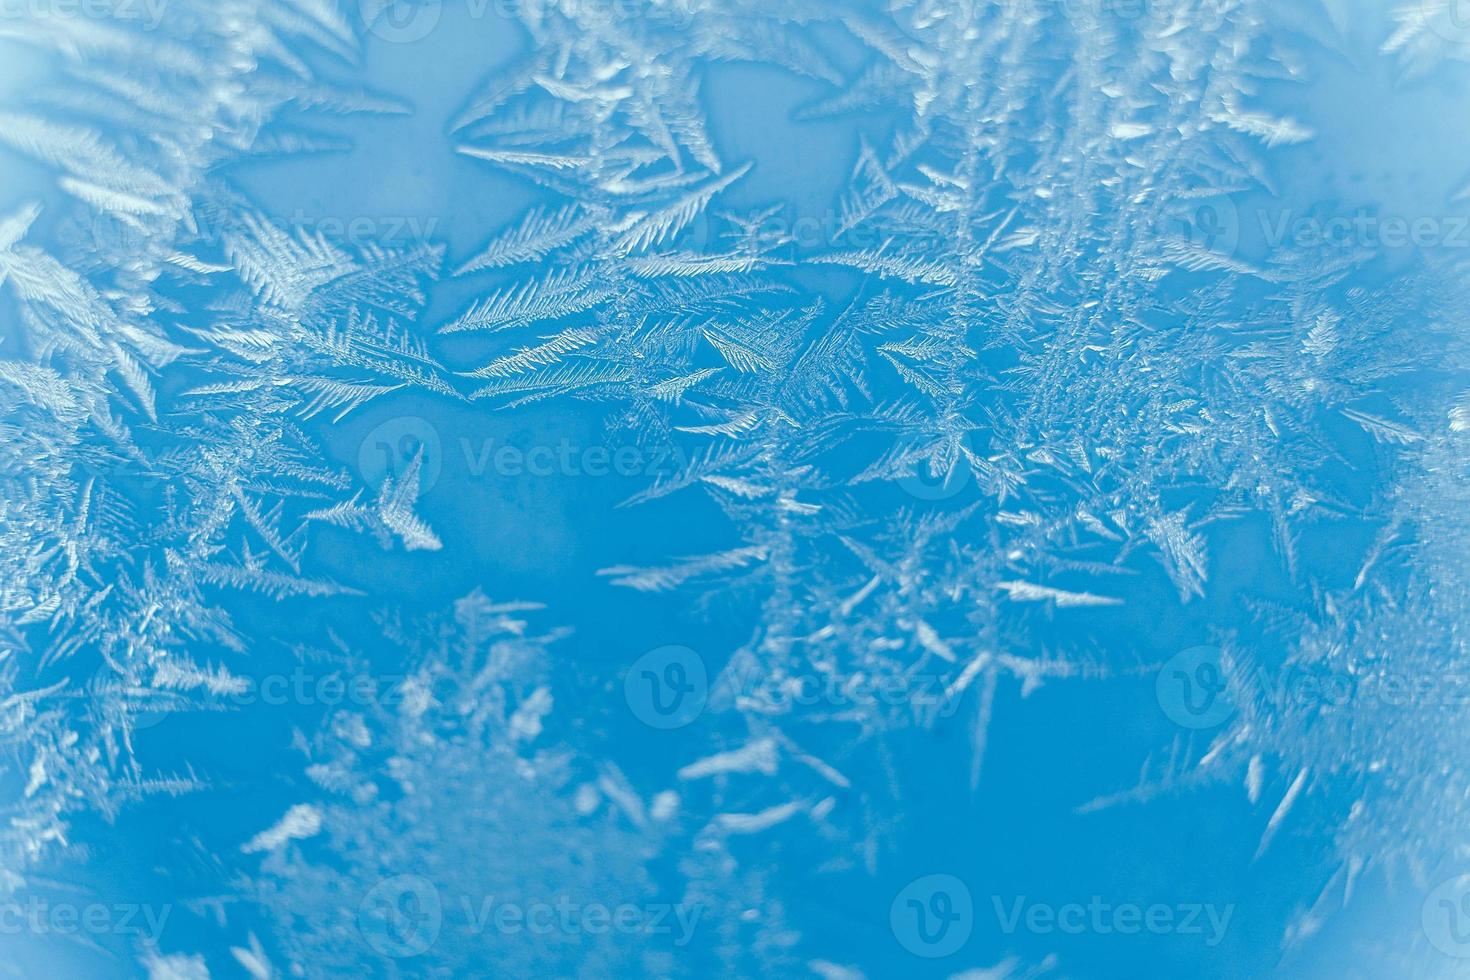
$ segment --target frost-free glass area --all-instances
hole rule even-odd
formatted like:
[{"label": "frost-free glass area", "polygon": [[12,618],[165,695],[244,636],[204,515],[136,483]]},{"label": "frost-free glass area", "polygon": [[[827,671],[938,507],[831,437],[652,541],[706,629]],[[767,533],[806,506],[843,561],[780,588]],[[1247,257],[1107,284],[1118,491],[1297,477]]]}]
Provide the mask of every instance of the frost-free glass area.
[{"label": "frost-free glass area", "polygon": [[1469,729],[1470,361],[1464,325],[1470,286],[1470,7],[1453,0],[888,0],[0,0],[0,975],[20,977],[814,977],[818,978],[1455,977],[1470,971]]}]

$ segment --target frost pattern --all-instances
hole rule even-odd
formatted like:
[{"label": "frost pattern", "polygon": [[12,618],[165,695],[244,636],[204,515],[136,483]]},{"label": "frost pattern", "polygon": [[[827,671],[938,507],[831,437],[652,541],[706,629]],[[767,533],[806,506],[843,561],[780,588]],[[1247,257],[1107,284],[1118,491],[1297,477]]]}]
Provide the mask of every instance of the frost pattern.
[{"label": "frost pattern", "polygon": [[[361,591],[315,572],[307,537],[322,525],[369,534],[384,550],[439,552],[445,541],[419,513],[423,455],[373,488],[324,463],[320,428],[402,389],[505,413],[555,399],[593,403],[643,445],[677,448],[685,466],[642,487],[630,506],[701,493],[726,517],[720,548],[602,569],[604,582],[678,602],[746,601],[754,612],[745,642],[719,654],[710,711],[662,782],[640,785],[556,707],[557,631],[534,632],[531,606],[464,597],[448,620],[382,626],[411,669],[396,710],[334,714],[300,739],[307,797],[241,845],[260,860],[243,891],[273,916],[269,937],[236,936],[235,959],[255,975],[360,975],[382,959],[359,919],[375,885],[413,866],[441,899],[571,890],[649,900],[655,860],[674,861],[684,903],[710,910],[719,971],[862,974],[805,948],[768,842],[795,836],[836,869],[883,869],[903,807],[889,752],[958,704],[969,736],[964,782],[981,793],[997,693],[1126,672],[1168,651],[1119,648],[1105,617],[1140,600],[1198,610],[1223,552],[1261,542],[1301,601],[1261,597],[1237,627],[1216,632],[1241,710],[1214,739],[1179,739],[1137,785],[1084,807],[1131,804],[1206,781],[1238,780],[1263,811],[1262,852],[1314,794],[1334,813],[1340,869],[1295,930],[1305,935],[1368,868],[1421,867],[1463,846],[1465,779],[1452,768],[1464,706],[1419,713],[1273,699],[1270,678],[1295,670],[1423,676],[1465,661],[1469,399],[1462,329],[1466,268],[1430,255],[1389,271],[1373,248],[1221,248],[1196,222],[1200,201],[1274,195],[1274,154],[1314,138],[1309,123],[1267,111],[1262,88],[1305,75],[1294,21],[1318,24],[1316,43],[1338,40],[1318,6],[1234,0],[1161,0],[1126,19],[1095,3],[775,3],[517,4],[528,50],[446,122],[459,153],[541,187],[544,200],[449,265],[477,295],[437,327],[478,341],[476,362],[452,371],[417,327],[446,254],[441,245],[346,247],[283,228],[228,182],[230,161],[333,147],[292,123],[303,112],[406,112],[393,98],[328,82],[312,65],[355,56],[359,30],[334,3],[241,2],[170,6],[158,32],[117,20],[6,20],[2,33],[55,52],[67,78],[44,103],[4,109],[0,143],[45,165],[69,210],[44,248],[37,206],[0,220],[0,279],[16,310],[1,353],[0,733],[21,784],[0,839],[0,886],[18,888],[85,807],[111,816],[126,798],[203,789],[196,773],[150,773],[131,744],[135,718],[232,694],[243,682],[218,656],[250,649],[221,597],[230,591],[316,603]],[[886,140],[856,140],[835,236],[815,246],[789,236],[784,208],[724,208],[761,161],[723,159],[699,86],[705,67],[758,62],[822,88],[797,114],[808,124],[881,111],[898,120]],[[507,971],[678,972],[677,956],[581,937],[551,951],[507,943]],[[1436,9],[1404,9],[1381,50],[1412,77],[1452,54]],[[800,705],[789,692],[814,678],[833,691],[867,683],[933,691],[928,707]],[[422,965],[449,976],[476,969],[484,937],[446,935]],[[1347,528],[1370,531],[1347,576],[1322,551]],[[191,975],[193,959],[145,952],[153,975]],[[46,671],[66,662],[101,671],[84,691]]]},{"label": "frost pattern", "polygon": [[[297,805],[245,850],[265,852],[254,895],[279,923],[285,969],[297,976],[361,976],[413,935],[414,920],[400,918],[438,905],[440,939],[413,964],[426,975],[461,976],[480,970],[487,956],[508,973],[527,975],[548,967],[562,975],[669,971],[670,953],[632,950],[618,935],[497,933],[491,917],[503,904],[521,909],[566,898],[580,906],[601,901],[642,907],[656,896],[642,866],[657,846],[656,824],[613,766],[596,771],[554,741],[557,728],[551,657],[559,631],[536,632],[528,617],[542,618],[533,603],[493,603],[478,591],[454,603],[453,615],[428,624],[382,623],[385,636],[405,649],[402,688],[375,713],[339,712],[316,737],[300,745],[320,802]],[[410,883],[431,898],[416,909],[377,905],[374,889],[410,869]],[[318,848],[335,860],[313,861]]]},{"label": "frost pattern", "polygon": [[[193,773],[151,775],[133,751],[131,733],[138,713],[165,711],[238,691],[241,681],[213,657],[249,648],[220,599],[221,590],[245,590],[274,598],[330,596],[350,590],[307,571],[305,513],[349,489],[349,476],[327,465],[300,421],[328,411],[339,417],[377,396],[409,383],[449,391],[433,358],[400,327],[425,300],[420,287],[437,272],[440,248],[370,249],[354,256],[319,238],[287,235],[231,188],[219,172],[230,160],[310,143],[270,120],[286,106],[394,112],[393,102],[322,83],[290,49],[308,44],[346,55],[357,41],[335,8],[233,3],[198,11],[170,4],[158,31],[128,22],[126,3],[108,21],[61,17],[5,20],[5,33],[58,52],[65,75],[46,103],[5,111],[0,142],[55,169],[57,187],[75,201],[59,224],[55,249],[27,243],[41,209],[30,206],[0,223],[0,278],[16,302],[0,368],[0,398],[4,407],[4,605],[6,728],[30,777],[7,826],[0,870],[12,888],[43,849],[65,840],[70,812],[85,804],[110,814],[127,797],[198,788]],[[434,535],[417,523],[407,486],[384,493],[378,519],[419,547]],[[185,365],[218,380],[182,389],[171,381]],[[33,687],[32,677],[64,662],[70,679]]]}]

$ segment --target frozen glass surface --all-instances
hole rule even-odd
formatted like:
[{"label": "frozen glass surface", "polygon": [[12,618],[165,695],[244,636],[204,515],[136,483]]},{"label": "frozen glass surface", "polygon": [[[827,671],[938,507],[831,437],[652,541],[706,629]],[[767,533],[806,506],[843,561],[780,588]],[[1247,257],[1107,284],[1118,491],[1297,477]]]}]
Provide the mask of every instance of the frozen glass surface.
[{"label": "frozen glass surface", "polygon": [[1432,0],[0,0],[0,977],[293,977],[1368,978],[1470,977],[1470,1]]}]

